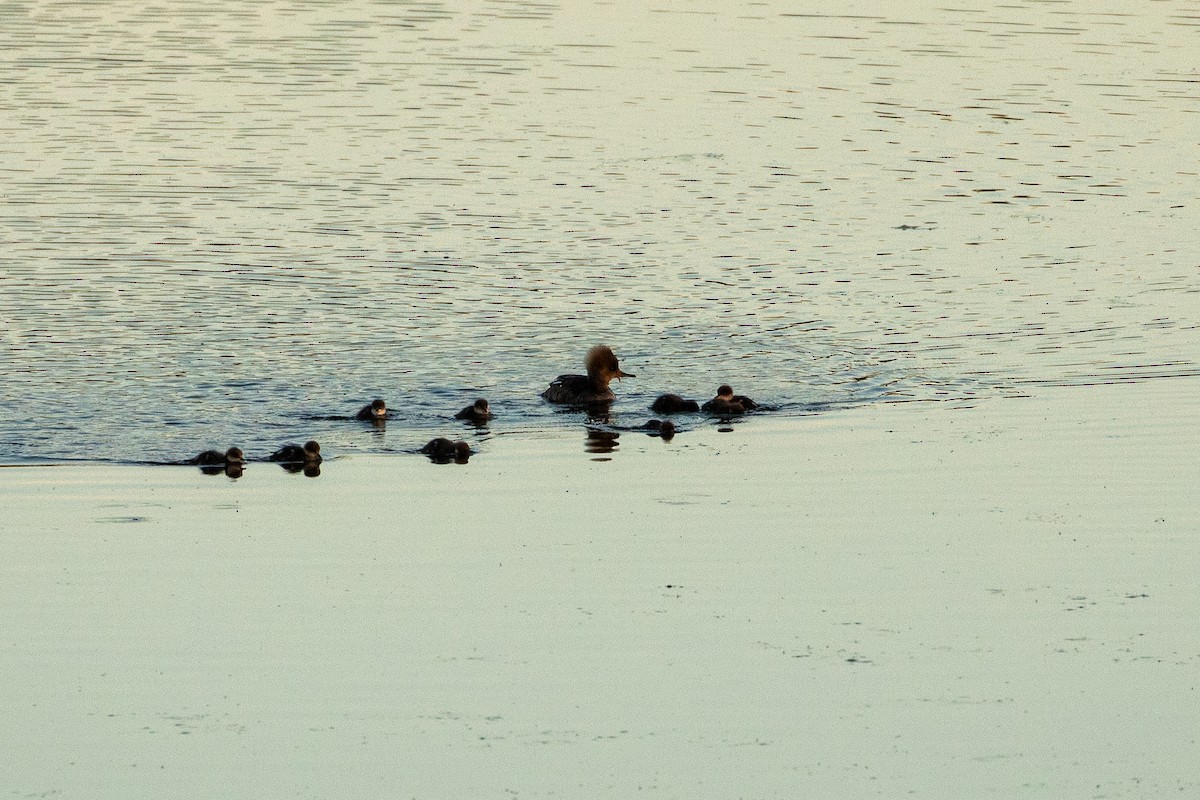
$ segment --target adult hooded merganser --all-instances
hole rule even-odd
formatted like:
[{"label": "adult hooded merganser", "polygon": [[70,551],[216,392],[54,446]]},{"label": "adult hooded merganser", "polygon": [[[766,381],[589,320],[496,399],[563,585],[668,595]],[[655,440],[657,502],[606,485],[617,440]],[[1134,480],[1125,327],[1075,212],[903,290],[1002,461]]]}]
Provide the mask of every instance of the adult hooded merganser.
[{"label": "adult hooded merganser", "polygon": [[387,416],[387,408],[384,399],[375,399],[369,404],[365,406],[357,412],[355,419],[361,421],[381,422],[386,420]]},{"label": "adult hooded merganser", "polygon": [[322,463],[322,457],[320,453],[320,446],[316,441],[310,440],[302,446],[294,444],[285,445],[269,457],[270,461],[288,464],[296,464],[314,465]]},{"label": "adult hooded merganser", "polygon": [[466,463],[472,453],[471,449],[467,442],[461,440],[455,441],[442,437],[438,437],[429,441],[420,451],[436,463],[449,463],[450,459],[458,463]]},{"label": "adult hooded merganser", "polygon": [[215,450],[207,450],[190,459],[186,463],[191,465],[206,466],[224,466],[228,464],[243,464],[245,459],[242,449],[236,447],[231,447],[223,453]]},{"label": "adult hooded merganser", "polygon": [[691,413],[700,411],[700,406],[696,401],[685,399],[676,394],[667,393],[659,396],[653,403],[650,408],[657,413],[667,414],[682,413]]},{"label": "adult hooded merganser", "polygon": [[463,409],[455,415],[455,419],[465,420],[478,423],[481,423],[494,418],[494,414],[491,413],[487,399],[479,398],[471,405]]},{"label": "adult hooded merganser", "polygon": [[616,397],[609,388],[610,380],[636,376],[623,372],[619,367],[617,358],[608,346],[598,345],[589,350],[585,359],[586,375],[568,374],[558,376],[540,396],[552,403],[578,405],[601,404],[612,402]]},{"label": "adult hooded merganser", "polygon": [[744,395],[734,395],[730,385],[721,385],[717,391],[717,396],[700,407],[702,411],[723,416],[738,415],[757,408],[758,404]]}]

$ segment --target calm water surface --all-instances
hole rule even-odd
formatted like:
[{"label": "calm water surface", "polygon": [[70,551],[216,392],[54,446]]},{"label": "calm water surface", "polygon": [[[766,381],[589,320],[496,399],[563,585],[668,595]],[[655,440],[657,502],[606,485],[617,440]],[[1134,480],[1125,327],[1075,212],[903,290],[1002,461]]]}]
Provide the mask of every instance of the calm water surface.
[{"label": "calm water surface", "polygon": [[[619,419],[642,422],[649,399],[664,390],[705,398],[724,380],[791,415],[862,403],[975,399],[1037,392],[1039,387],[1200,375],[1200,158],[1200,8],[1182,0],[1133,5],[1072,2],[842,4],[836,16],[818,3],[542,2],[6,3],[0,14],[0,460],[68,459],[167,460],[235,442],[257,453],[286,440],[317,435],[331,452],[404,450],[454,426],[447,416],[481,394],[503,415],[492,431],[577,424],[536,397],[558,372],[577,371],[587,345],[607,341],[638,378],[620,385]],[[377,394],[403,410],[386,434],[318,418],[349,413]]]}]

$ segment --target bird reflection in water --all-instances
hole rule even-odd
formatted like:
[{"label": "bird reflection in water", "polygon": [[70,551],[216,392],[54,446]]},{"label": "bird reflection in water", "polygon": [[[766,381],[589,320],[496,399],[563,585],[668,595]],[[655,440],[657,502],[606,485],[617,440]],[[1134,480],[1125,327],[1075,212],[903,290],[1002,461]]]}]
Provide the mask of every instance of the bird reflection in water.
[{"label": "bird reflection in water", "polygon": [[668,442],[673,438],[676,432],[676,427],[672,421],[668,420],[663,420],[651,419],[641,427],[646,431],[648,435],[660,437],[663,441]]},{"label": "bird reflection in water", "polygon": [[232,479],[240,478],[244,473],[244,463],[229,462],[222,465],[203,465],[199,466],[200,472],[206,475],[216,475],[223,474]]},{"label": "bird reflection in water", "polygon": [[610,407],[608,404],[599,404],[587,408],[586,412],[585,423],[590,424],[607,425],[611,424]]},{"label": "bird reflection in water", "polygon": [[[619,433],[609,430],[589,427],[586,429],[585,452],[592,454],[611,454],[619,445]],[[599,458],[594,460],[611,460],[609,459]]]},{"label": "bird reflection in water", "polygon": [[[244,470],[244,463],[227,463],[220,471],[231,479],[237,479],[243,476]],[[202,472],[207,472],[206,468],[202,468]]]},{"label": "bird reflection in water", "polygon": [[292,474],[301,473],[306,477],[313,478],[317,477],[321,475],[321,467],[319,463],[280,463],[280,467],[285,471]]}]

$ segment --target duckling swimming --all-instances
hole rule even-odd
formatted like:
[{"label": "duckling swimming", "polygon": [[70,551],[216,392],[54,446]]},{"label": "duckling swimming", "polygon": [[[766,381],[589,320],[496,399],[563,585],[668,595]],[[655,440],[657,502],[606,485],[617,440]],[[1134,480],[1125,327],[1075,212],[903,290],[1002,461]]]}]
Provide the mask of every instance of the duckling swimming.
[{"label": "duckling swimming", "polygon": [[269,457],[270,461],[286,464],[293,464],[316,465],[322,463],[322,457],[320,453],[320,446],[316,441],[310,440],[302,446],[291,444],[285,445]]},{"label": "duckling swimming", "polygon": [[696,401],[683,398],[676,394],[667,393],[659,396],[651,405],[651,410],[661,414],[692,413],[700,411],[700,406]]},{"label": "duckling swimming", "polygon": [[463,409],[455,415],[455,419],[465,420],[477,423],[482,423],[494,418],[495,415],[490,412],[488,400],[481,398],[475,401],[472,405]]},{"label": "duckling swimming", "polygon": [[457,463],[466,463],[472,453],[471,449],[467,442],[461,440],[455,441],[442,437],[438,437],[429,441],[420,451],[436,463],[449,463],[452,459]]},{"label": "duckling swimming", "polygon": [[355,416],[356,420],[362,421],[381,422],[386,421],[388,412],[384,399],[375,399],[369,404],[360,409]]},{"label": "duckling swimming", "polygon": [[665,441],[670,441],[676,433],[676,426],[669,420],[663,420],[651,419],[643,426],[650,436],[657,435]]},{"label": "duckling swimming", "polygon": [[602,404],[614,401],[616,397],[609,388],[610,380],[636,376],[619,369],[618,359],[608,346],[598,345],[589,350],[585,359],[586,375],[568,374],[558,376],[540,396],[552,403],[576,405]]},{"label": "duckling swimming", "polygon": [[733,395],[732,400],[736,403],[740,403],[746,411],[750,411],[758,409],[760,406],[755,401],[744,395]]},{"label": "duckling swimming", "polygon": [[190,465],[223,467],[229,464],[243,464],[245,460],[243,452],[239,447],[231,447],[223,453],[213,450],[204,451],[186,462]]},{"label": "duckling swimming", "polygon": [[716,397],[701,406],[701,411],[722,416],[741,415],[747,411],[758,408],[758,403],[743,395],[734,395],[731,386],[722,384],[718,389]]}]

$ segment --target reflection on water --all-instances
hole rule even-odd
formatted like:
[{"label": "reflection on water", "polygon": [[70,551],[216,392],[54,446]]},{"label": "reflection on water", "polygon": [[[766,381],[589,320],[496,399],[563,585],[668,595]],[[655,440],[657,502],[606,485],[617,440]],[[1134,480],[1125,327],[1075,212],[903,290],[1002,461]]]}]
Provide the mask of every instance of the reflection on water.
[{"label": "reflection on water", "polygon": [[[1197,178],[1190,153],[1197,137],[1196,13],[1182,0],[1111,12],[1081,2],[945,8],[911,1],[842,14],[798,13],[793,3],[677,5],[485,2],[458,4],[10,4],[0,8],[0,180],[0,299],[0,458],[171,459],[217,442],[240,441],[252,457],[284,439],[317,435],[332,452],[412,450],[474,397],[489,396],[500,428],[579,424],[579,415],[555,415],[536,395],[556,374],[577,371],[588,345],[610,343],[638,378],[618,387],[612,414],[638,417],[663,390],[701,397],[727,381],[787,415],[847,404],[952,399],[1026,393],[1043,386],[1197,376]],[[321,417],[350,416],[376,396],[387,399],[393,415],[387,431]]]},{"label": "reflection on water", "polygon": [[279,466],[286,472],[292,474],[301,474],[306,477],[314,478],[321,476],[321,464],[287,463],[280,463]]},{"label": "reflection on water", "polygon": [[[608,455],[613,453],[619,445],[619,433],[614,431],[591,427],[586,427],[585,452],[598,455]],[[607,459],[593,459],[597,460],[609,460]]]},{"label": "reflection on water", "polygon": [[222,465],[203,465],[198,467],[201,473],[207,475],[224,475],[231,479],[235,480],[241,477],[244,473],[244,465],[237,463],[230,463]]}]

